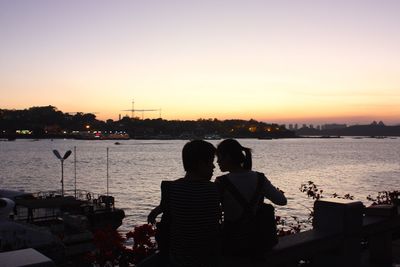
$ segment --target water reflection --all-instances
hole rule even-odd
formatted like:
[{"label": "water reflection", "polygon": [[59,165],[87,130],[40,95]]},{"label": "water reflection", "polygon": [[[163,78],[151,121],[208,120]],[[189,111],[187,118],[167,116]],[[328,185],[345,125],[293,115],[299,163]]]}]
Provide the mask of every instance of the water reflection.
[{"label": "water reflection", "polygon": [[[151,208],[159,202],[161,180],[170,180],[182,177],[184,173],[181,164],[181,150],[186,141],[182,140],[163,142],[152,140],[122,140],[118,146],[111,141],[62,140],[31,142],[27,140],[18,140],[14,142],[0,142],[0,183],[2,188],[32,191],[60,189],[60,162],[51,152],[56,149],[63,153],[76,147],[77,151],[77,187],[99,193],[106,193],[106,148],[109,147],[109,161],[110,191],[115,197],[117,206],[125,209],[127,216],[121,229],[125,231],[134,225],[145,222],[147,214]],[[287,207],[277,207],[277,214],[306,217],[309,212],[306,207],[312,207],[312,201],[299,191],[300,184],[312,179],[324,192],[343,194],[350,193],[360,200],[366,203],[366,196],[384,190],[392,190],[398,187],[400,180],[400,139],[361,139],[343,138],[341,139],[298,139],[264,140],[247,139],[239,141],[244,145],[253,149],[253,161],[254,169],[265,172],[272,183],[285,191],[289,199]],[[65,190],[72,190],[74,186],[74,162],[72,156],[64,162],[64,182]],[[216,176],[221,174],[216,167],[214,174]],[[220,142],[213,140],[214,145]]]}]

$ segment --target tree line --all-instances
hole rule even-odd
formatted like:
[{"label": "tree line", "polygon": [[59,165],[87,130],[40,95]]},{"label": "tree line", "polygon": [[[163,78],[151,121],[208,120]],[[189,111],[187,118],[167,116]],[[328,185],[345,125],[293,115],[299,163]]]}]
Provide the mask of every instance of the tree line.
[{"label": "tree line", "polygon": [[203,138],[207,136],[218,136],[222,138],[269,138],[294,137],[294,132],[287,130],[284,125],[280,125],[273,123],[267,123],[254,120],[244,120],[234,119],[228,120],[208,119],[186,120],[143,119],[124,117],[116,121],[109,119],[105,121],[98,120],[95,114],[78,112],[74,114],[64,113],[53,106],[46,106],[32,107],[27,109],[19,110],[0,109],[0,136],[3,138],[12,137],[21,138],[25,137],[44,138],[67,138],[73,136],[72,133],[88,131],[117,132],[123,132],[128,133],[131,138]]}]

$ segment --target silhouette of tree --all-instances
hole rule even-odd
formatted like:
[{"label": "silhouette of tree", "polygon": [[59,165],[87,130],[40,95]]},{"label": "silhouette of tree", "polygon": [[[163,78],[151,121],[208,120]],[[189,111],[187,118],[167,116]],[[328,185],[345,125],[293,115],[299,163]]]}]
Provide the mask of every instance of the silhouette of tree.
[{"label": "silhouette of tree", "polygon": [[74,131],[123,131],[128,133],[133,138],[202,138],[206,135],[214,134],[222,137],[251,138],[262,137],[267,133],[267,129],[270,129],[270,136],[277,138],[288,132],[284,127],[274,124],[269,124],[252,119],[248,121],[242,120],[219,120],[215,118],[192,120],[164,120],[160,118],[156,119],[144,119],[124,117],[118,121],[108,120],[106,122],[96,119],[95,114],[79,112],[73,115],[59,111],[56,107],[50,105],[41,107],[32,107],[28,109],[20,110],[8,110],[4,109],[0,110],[0,135],[4,137],[11,134],[15,134],[17,130],[24,130],[31,131],[35,137],[66,137]]}]

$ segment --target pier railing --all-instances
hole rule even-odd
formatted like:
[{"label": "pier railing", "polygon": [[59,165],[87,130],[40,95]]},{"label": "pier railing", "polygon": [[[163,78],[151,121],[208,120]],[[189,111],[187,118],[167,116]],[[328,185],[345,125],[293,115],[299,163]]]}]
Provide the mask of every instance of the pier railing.
[{"label": "pier railing", "polygon": [[298,266],[299,261],[310,262],[307,266],[336,267],[354,267],[361,266],[362,255],[367,254],[371,266],[392,266],[392,240],[399,238],[400,228],[400,217],[397,211],[397,207],[389,206],[385,209],[373,208],[367,208],[359,201],[336,199],[321,199],[314,202],[314,214],[313,229],[303,232],[279,238],[279,242],[272,250],[265,253],[265,261],[252,261],[240,259],[226,259],[226,266],[244,266],[265,267],[277,266],[281,267]]}]

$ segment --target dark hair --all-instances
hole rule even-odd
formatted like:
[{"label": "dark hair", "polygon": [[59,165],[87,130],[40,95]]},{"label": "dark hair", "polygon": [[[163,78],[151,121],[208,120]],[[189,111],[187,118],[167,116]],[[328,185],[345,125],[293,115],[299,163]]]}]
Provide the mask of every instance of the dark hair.
[{"label": "dark hair", "polygon": [[186,171],[196,171],[198,166],[198,162],[208,162],[213,161],[215,155],[216,149],[212,144],[203,140],[192,140],[184,145],[182,152],[182,157],[184,169]]},{"label": "dark hair", "polygon": [[247,170],[251,170],[252,166],[252,160],[251,149],[246,147],[243,147],[237,140],[233,139],[226,139],[221,142],[217,147],[217,155],[220,157],[224,157],[228,155],[229,155],[231,159],[233,164],[236,164],[241,166],[245,169]]}]

